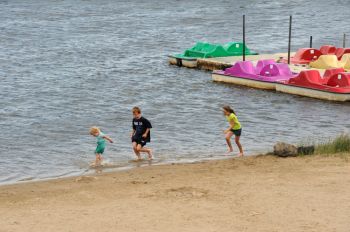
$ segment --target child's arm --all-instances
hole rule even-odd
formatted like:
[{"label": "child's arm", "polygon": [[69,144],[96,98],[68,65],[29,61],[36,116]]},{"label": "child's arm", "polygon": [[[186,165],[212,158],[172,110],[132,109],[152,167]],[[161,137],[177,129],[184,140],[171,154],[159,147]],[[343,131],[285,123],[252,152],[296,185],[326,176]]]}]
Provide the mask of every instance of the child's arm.
[{"label": "child's arm", "polygon": [[113,143],[113,141],[110,137],[105,135],[105,136],[102,137],[111,143]]},{"label": "child's arm", "polygon": [[224,131],[225,134],[229,132],[230,130],[234,128],[235,123],[232,119],[229,123],[230,125],[230,127]]},{"label": "child's arm", "polygon": [[145,132],[142,136],[144,138],[146,138],[150,130],[150,128],[147,128]]}]

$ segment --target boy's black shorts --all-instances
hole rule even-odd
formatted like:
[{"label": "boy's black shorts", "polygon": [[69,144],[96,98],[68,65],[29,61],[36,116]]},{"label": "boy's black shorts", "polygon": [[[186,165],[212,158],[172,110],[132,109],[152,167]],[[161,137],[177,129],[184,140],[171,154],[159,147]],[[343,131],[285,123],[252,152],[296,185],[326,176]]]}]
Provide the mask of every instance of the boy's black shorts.
[{"label": "boy's black shorts", "polygon": [[140,144],[142,148],[143,147],[145,146],[147,142],[143,140],[145,139],[142,137],[137,137],[133,136],[132,138],[132,142],[136,142],[137,146],[138,145]]}]

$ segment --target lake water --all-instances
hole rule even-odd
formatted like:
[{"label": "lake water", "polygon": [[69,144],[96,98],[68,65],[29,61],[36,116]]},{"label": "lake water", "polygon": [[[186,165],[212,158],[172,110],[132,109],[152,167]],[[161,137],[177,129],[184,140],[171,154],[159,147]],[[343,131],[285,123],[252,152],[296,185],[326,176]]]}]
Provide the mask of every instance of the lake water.
[{"label": "lake water", "polygon": [[221,157],[226,149],[222,131],[227,125],[220,109],[223,104],[233,105],[244,127],[242,142],[248,154],[266,151],[277,141],[298,142],[329,138],[350,129],[350,104],[341,104],[215,83],[211,81],[210,72],[168,66],[166,55],[180,52],[199,41],[224,42],[241,40],[241,14],[246,13],[247,29],[247,46],[261,53],[287,52],[289,14],[293,14],[293,50],[307,45],[311,34],[314,38],[314,45],[329,44],[341,46],[343,32],[350,34],[349,20],[346,16],[349,11],[348,1],[299,1],[295,0],[261,1],[244,0],[236,1],[221,0],[169,1],[136,0],[132,1],[80,0],[55,1],[33,0],[24,1],[0,0],[0,183],[9,183],[21,180],[38,179],[81,174],[87,171],[89,161],[94,159],[95,138],[89,136],[89,127],[98,125],[115,140],[116,144],[108,145],[105,156],[107,161],[122,167],[132,167],[137,165],[128,161],[134,157],[130,146],[131,108],[136,105],[142,107],[144,115],[153,123],[151,146],[155,149],[156,162],[187,162]]}]

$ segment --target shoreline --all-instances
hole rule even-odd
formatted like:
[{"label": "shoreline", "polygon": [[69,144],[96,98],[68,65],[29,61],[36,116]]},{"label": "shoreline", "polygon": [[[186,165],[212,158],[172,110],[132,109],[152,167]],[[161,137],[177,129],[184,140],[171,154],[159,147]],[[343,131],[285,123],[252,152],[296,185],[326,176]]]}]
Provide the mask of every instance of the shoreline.
[{"label": "shoreline", "polygon": [[215,160],[191,163],[185,163],[149,166],[117,172],[110,172],[101,174],[13,184],[0,186],[0,212],[4,220],[0,220],[0,231],[112,231],[178,231],[180,227],[182,231],[334,231],[347,231],[350,226],[348,219],[350,212],[350,162],[338,156],[321,156],[317,155],[289,158],[280,158],[269,155],[261,155],[235,159]]},{"label": "shoreline", "polygon": [[[230,156],[220,155],[222,156],[208,157],[202,158],[197,160],[185,159],[181,159],[180,161],[176,161],[172,160],[164,162],[164,160],[160,161],[156,160],[157,159],[153,160],[153,164],[149,164],[149,161],[146,159],[141,160],[143,161],[129,160],[129,165],[119,166],[113,163],[107,163],[107,166],[102,168],[102,173],[98,174],[96,172],[96,168],[87,167],[86,170],[76,174],[70,175],[62,174],[55,176],[50,177],[50,176],[38,179],[34,177],[29,177],[14,181],[14,182],[8,181],[10,182],[0,182],[0,188],[3,186],[21,184],[28,183],[32,183],[45,181],[49,181],[61,179],[71,178],[75,178],[83,176],[89,176],[105,174],[117,172],[122,172],[131,170],[139,168],[142,168],[150,166],[159,166],[177,164],[190,164],[222,160],[240,158],[236,156]],[[244,157],[249,157],[258,156],[262,154],[249,154]],[[135,165],[130,165],[130,163],[133,164]]]}]

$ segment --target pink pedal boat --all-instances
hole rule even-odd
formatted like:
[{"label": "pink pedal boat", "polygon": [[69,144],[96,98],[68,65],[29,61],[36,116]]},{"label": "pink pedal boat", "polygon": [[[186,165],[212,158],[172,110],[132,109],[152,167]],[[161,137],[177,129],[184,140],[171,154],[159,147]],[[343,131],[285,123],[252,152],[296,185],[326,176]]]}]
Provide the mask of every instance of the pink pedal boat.
[{"label": "pink pedal boat", "polygon": [[296,76],[296,74],[292,73],[288,65],[283,63],[277,63],[273,60],[259,60],[255,68],[251,61],[240,61],[236,62],[233,66],[224,70],[216,70],[212,73],[212,77],[213,81],[222,82],[245,86],[254,88],[270,90],[276,90],[276,83],[282,81],[286,81]]}]

